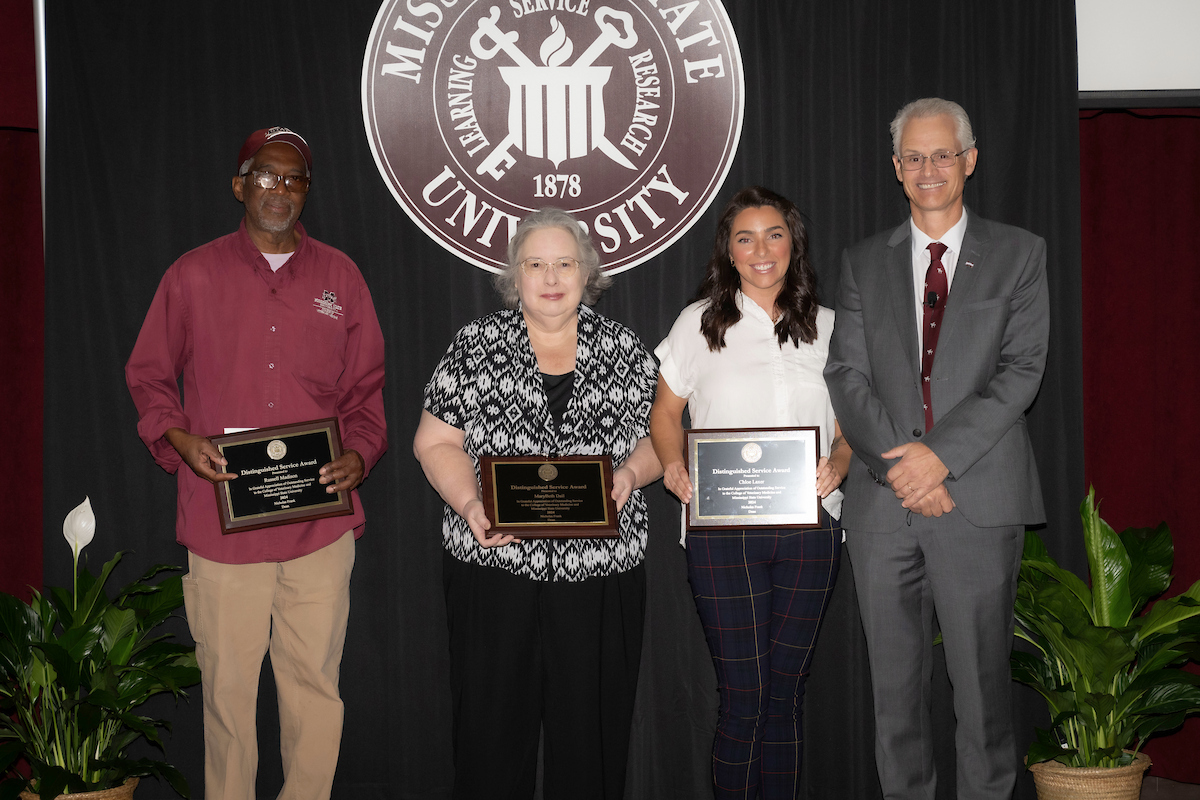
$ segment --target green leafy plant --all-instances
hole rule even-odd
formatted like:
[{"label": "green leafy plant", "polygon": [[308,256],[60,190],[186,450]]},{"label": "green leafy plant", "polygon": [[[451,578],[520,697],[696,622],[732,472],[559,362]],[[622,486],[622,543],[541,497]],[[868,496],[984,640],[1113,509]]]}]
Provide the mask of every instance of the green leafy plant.
[{"label": "green leafy plant", "polygon": [[1158,600],[1147,614],[1141,614],[1147,603],[1167,590],[1172,579],[1173,543],[1165,522],[1154,529],[1127,529],[1118,535],[1100,516],[1092,488],[1080,508],[1092,586],[1056,564],[1035,532],[1027,532],[1015,606],[1016,635],[1032,645],[1035,652],[1012,652],[1012,677],[1036,689],[1047,701],[1052,719],[1051,730],[1039,730],[1026,758],[1029,764],[1052,760],[1074,767],[1111,767],[1128,765],[1149,735],[1179,727],[1187,715],[1200,711],[1200,677],[1181,669],[1189,661],[1200,662],[1200,580],[1179,596]]},{"label": "green leafy plant", "polygon": [[[178,568],[158,565],[108,598],[104,586],[125,553],[117,553],[95,578],[79,562],[80,551],[91,541],[96,526],[89,499],[64,520],[64,534],[73,551],[75,574],[72,590],[48,587],[43,594],[35,590],[29,603],[0,592],[0,775],[13,775],[0,786],[0,800],[12,798],[27,787],[47,800],[63,792],[93,791],[121,785],[127,778],[152,775],[166,779],[179,794],[188,797],[187,783],[179,771],[161,760],[129,758],[128,751],[133,742],[143,738],[162,749],[160,729],[169,729],[168,722],[138,715],[135,710],[152,697],[167,692],[184,697],[183,689],[200,681],[194,648],[175,643],[158,630],[183,604],[181,577],[172,575],[151,584],[152,577]],[[24,758],[33,774],[28,780],[16,771],[17,762]]]}]

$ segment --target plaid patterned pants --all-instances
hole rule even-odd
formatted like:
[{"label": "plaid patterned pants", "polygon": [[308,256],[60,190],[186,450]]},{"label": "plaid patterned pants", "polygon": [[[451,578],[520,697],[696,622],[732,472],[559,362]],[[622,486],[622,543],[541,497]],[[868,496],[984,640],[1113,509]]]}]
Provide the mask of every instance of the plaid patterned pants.
[{"label": "plaid patterned pants", "polygon": [[838,573],[842,537],[840,525],[822,512],[822,528],[689,531],[687,541],[689,579],[716,670],[720,698],[718,724],[713,749],[714,797],[718,800],[791,800],[798,797],[803,747],[802,705],[804,684],[819,626]]}]

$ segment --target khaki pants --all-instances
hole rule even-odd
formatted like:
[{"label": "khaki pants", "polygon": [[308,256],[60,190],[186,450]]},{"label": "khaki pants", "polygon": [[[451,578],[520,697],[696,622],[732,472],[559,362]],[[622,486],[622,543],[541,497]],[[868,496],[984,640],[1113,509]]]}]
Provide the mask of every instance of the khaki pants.
[{"label": "khaki pants", "polygon": [[356,544],[352,530],[336,542],[312,554],[289,561],[239,565],[217,563],[189,553],[189,573],[183,579],[186,612],[202,676],[205,753],[205,797],[209,800],[254,800],[258,758],[256,708],[261,664],[269,647],[278,695],[282,762],[285,779],[280,800],[316,800],[330,796],[342,733],[343,707],[337,687],[349,612],[349,585]]}]

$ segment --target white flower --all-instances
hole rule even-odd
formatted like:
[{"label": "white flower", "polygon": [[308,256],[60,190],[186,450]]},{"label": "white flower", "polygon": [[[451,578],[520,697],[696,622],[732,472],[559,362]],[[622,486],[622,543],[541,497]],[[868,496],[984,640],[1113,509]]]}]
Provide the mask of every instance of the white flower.
[{"label": "white flower", "polygon": [[90,498],[86,497],[84,501],[70,512],[64,519],[63,528],[64,537],[72,549],[73,554],[77,560],[80,551],[90,543],[95,535],[96,521],[90,502]]}]

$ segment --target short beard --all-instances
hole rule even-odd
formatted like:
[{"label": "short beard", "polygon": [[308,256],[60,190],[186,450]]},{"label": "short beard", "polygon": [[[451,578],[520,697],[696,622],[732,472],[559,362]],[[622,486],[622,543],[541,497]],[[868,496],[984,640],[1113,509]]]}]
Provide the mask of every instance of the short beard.
[{"label": "short beard", "polygon": [[265,206],[270,197],[264,194],[258,208],[259,214],[258,224],[262,229],[273,233],[285,233],[293,228],[297,219],[295,203],[288,197],[287,201],[289,212],[287,217],[278,221],[273,217],[269,217],[265,211]]}]

